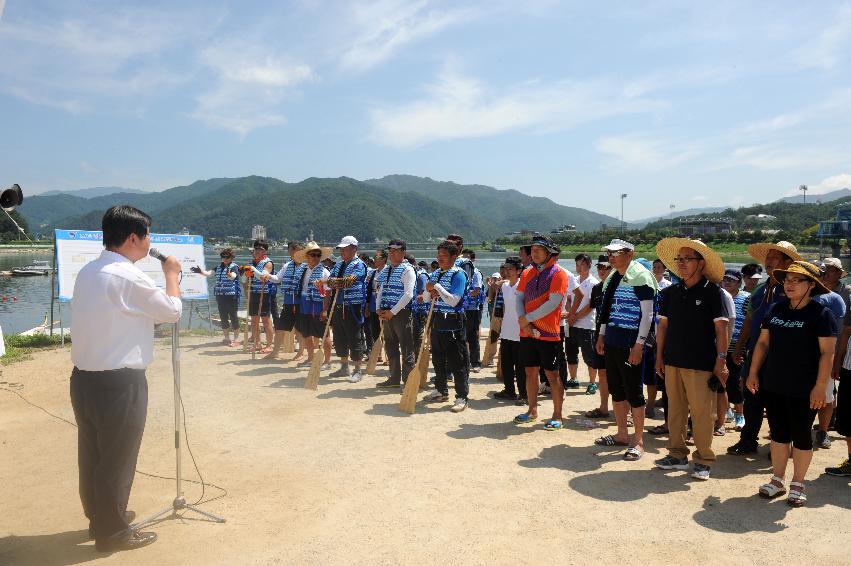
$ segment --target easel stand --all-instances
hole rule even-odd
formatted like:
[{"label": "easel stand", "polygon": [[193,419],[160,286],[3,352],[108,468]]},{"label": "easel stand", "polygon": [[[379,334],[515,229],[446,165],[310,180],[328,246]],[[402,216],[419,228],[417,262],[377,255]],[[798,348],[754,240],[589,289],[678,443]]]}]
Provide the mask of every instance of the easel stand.
[{"label": "easel stand", "polygon": [[174,405],[175,411],[174,432],[176,459],[176,496],[171,505],[159,512],[133,525],[136,529],[152,523],[171,512],[170,517],[178,516],[179,511],[188,510],[199,514],[217,523],[224,523],[225,519],[202,510],[193,505],[187,503],[182,491],[180,430],[181,418],[180,369],[179,338],[179,322],[173,324],[172,347],[172,360],[174,379]]}]

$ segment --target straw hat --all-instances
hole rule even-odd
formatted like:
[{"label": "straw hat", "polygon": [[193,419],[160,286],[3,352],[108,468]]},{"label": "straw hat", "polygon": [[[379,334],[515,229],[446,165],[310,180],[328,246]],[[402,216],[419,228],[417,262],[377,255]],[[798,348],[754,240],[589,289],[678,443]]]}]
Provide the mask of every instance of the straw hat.
[{"label": "straw hat", "polygon": [[303,249],[299,250],[293,254],[293,260],[299,264],[307,262],[307,253],[313,251],[319,250],[322,254],[319,261],[322,261],[332,256],[332,250],[328,247],[320,247],[314,240],[307,243]]},{"label": "straw hat", "polygon": [[840,259],[831,257],[828,257],[823,259],[823,265],[826,267],[833,267],[841,271],[841,278],[847,277],[848,273],[843,267]]},{"label": "straw hat", "polygon": [[787,274],[803,275],[815,283],[815,287],[811,290],[811,296],[819,295],[830,292],[820,281],[821,271],[814,264],[804,261],[795,261],[786,269],[775,269],[773,275],[777,280],[782,282]]},{"label": "straw hat", "polygon": [[763,243],[753,244],[748,246],[748,253],[761,264],[765,266],[765,259],[768,253],[773,250],[777,251],[789,257],[794,261],[801,261],[802,259],[794,245],[787,241],[781,241],[775,244],[771,243]]},{"label": "straw hat", "polygon": [[709,280],[715,283],[720,283],[724,274],[724,263],[720,256],[713,250],[700,240],[694,240],[687,238],[680,238],[672,237],[662,239],[657,243],[656,250],[659,257],[668,269],[674,274],[678,274],[677,265],[674,259],[679,253],[681,248],[686,247],[690,248],[702,255],[705,262],[705,266],[703,270],[703,275]]}]

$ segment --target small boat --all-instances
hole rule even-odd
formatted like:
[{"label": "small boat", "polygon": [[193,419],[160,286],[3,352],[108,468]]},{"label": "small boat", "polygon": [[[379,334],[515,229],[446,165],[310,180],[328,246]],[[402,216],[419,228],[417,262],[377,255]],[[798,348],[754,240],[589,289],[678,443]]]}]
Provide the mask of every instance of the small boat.
[{"label": "small boat", "polygon": [[505,252],[507,251],[505,247],[494,244],[492,244],[490,250],[492,252]]},{"label": "small boat", "polygon": [[11,275],[16,276],[40,276],[49,275],[53,269],[49,262],[44,260],[34,260],[31,264],[21,267],[16,267],[11,270]]}]

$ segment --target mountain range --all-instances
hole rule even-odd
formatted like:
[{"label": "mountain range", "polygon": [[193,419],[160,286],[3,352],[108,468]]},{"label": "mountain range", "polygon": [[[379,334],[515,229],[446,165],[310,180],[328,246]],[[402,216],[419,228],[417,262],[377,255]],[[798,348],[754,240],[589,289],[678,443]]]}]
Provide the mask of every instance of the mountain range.
[{"label": "mountain range", "polygon": [[[847,188],[843,188],[841,189],[821,194],[812,194],[806,197],[808,203],[825,203],[834,201],[842,198],[851,197],[851,189]],[[804,194],[791,196],[779,199],[777,202],[799,203],[804,203]]]},{"label": "mountain range", "polygon": [[596,230],[604,223],[616,226],[618,219],[579,208],[563,206],[543,197],[532,197],[513,190],[500,190],[482,185],[463,185],[407,175],[393,175],[378,179],[360,181],[345,177],[333,179],[310,178],[297,183],[287,183],[277,179],[257,176],[209,179],[155,193],[124,191],[88,198],[66,192],[28,197],[19,209],[33,231],[49,232],[54,228],[99,229],[103,211],[116,204],[131,204],[151,214],[156,232],[171,233],[184,229],[210,237],[248,236],[254,224],[265,225],[269,239],[302,238],[311,230],[319,240],[332,240],[350,232],[365,241],[402,237],[414,242],[441,237],[450,232],[462,233],[469,241],[489,240],[509,232],[528,229],[544,232],[571,223],[579,230]]}]

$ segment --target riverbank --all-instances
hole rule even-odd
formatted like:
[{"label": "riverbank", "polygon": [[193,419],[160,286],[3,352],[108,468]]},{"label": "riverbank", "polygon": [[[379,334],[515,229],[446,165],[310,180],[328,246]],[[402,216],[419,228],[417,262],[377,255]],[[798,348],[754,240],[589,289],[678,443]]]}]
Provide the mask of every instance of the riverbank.
[{"label": "riverbank", "polygon": [[[313,564],[342,565],[425,564],[608,563],[633,560],[659,565],[681,555],[684,545],[705,564],[847,564],[849,478],[827,477],[820,471],[844,458],[844,444],[836,440],[831,450],[816,450],[807,480],[809,501],[803,509],[792,509],[782,500],[767,502],[756,495],[758,486],[770,477],[764,446],[756,457],[728,457],[725,451],[739,436],[731,431],[713,441],[719,455],[711,481],[692,480],[685,473],[654,470],[652,461],[665,453],[665,438],[646,437],[646,455],[636,463],[622,461],[622,449],[595,447],[593,439],[615,431],[611,418],[589,430],[579,415],[596,406],[596,397],[571,389],[565,404],[565,430],[546,433],[540,424],[519,427],[510,421],[522,408],[491,398],[498,387],[491,367],[471,377],[471,406],[459,415],[448,411],[449,404],[423,405],[411,417],[397,411],[399,391],[376,389],[375,383],[386,378],[386,366],[357,384],[323,376],[317,392],[302,388],[307,371],[287,361],[269,362],[220,345],[219,339],[188,337],[182,340],[182,392],[190,447],[206,481],[226,488],[227,495],[208,484],[202,509],[226,517],[227,524],[211,523],[192,513],[151,526],[160,536],[155,544],[135,551],[103,556],[89,542],[77,492],[76,435],[74,420],[68,396],[68,378],[72,367],[68,347],[34,353],[32,359],[2,369],[0,397],[1,476],[0,564],[26,565],[98,563],[111,564]],[[156,340],[154,362],[148,369],[149,411],[137,469],[168,478],[175,471],[173,393],[169,340]],[[138,474],[129,504],[142,518],[172,504],[175,481]],[[183,454],[184,478],[197,480],[188,452]],[[184,484],[187,501],[201,497],[200,485]],[[550,415],[551,401],[542,401],[541,416]]]}]

